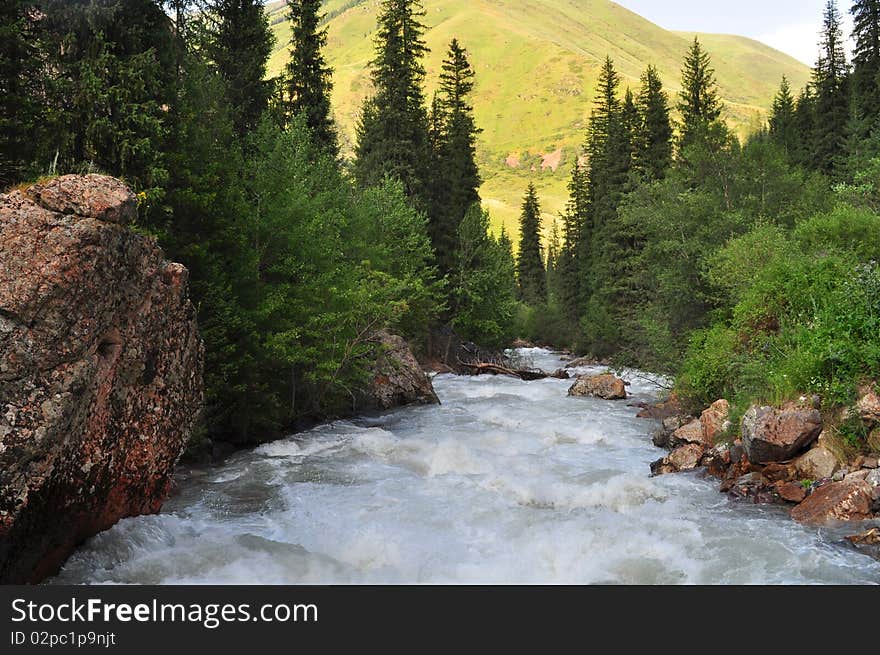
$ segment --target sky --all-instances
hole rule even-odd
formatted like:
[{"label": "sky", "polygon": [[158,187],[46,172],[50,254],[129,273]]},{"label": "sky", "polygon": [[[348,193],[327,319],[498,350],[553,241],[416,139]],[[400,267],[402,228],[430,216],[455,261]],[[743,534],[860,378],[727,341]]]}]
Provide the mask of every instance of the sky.
[{"label": "sky", "polygon": [[[811,66],[815,63],[823,12],[827,0],[723,0],[614,0],[620,4],[667,29],[675,30],[735,34],[751,37],[789,54]],[[851,32],[852,21],[848,11],[851,3],[847,0],[841,0],[839,4],[844,20],[847,37]],[[848,39],[847,46],[851,49],[852,43]]]}]

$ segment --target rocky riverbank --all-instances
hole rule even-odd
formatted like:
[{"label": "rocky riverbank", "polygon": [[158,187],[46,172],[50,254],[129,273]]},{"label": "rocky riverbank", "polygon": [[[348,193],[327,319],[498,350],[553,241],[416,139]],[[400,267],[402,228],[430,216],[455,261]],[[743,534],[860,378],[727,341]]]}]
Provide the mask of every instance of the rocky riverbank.
[{"label": "rocky riverbank", "polygon": [[[155,240],[131,229],[138,212],[136,195],[121,181],[104,175],[69,175],[0,194],[0,583],[32,583],[53,574],[79,544],[126,517],[158,513],[171,491],[173,473],[196,428],[203,404],[203,346],[198,332],[195,308],[189,297],[187,268],[167,261]],[[439,404],[431,383],[403,338],[378,330],[370,338],[373,359],[364,388],[351,389],[351,414],[384,411],[410,404]]]},{"label": "rocky riverbank", "polygon": [[[730,404],[725,400],[719,400],[697,416],[683,414],[674,395],[668,402],[642,408],[641,417],[661,420],[661,426],[653,435],[654,444],[670,452],[652,464],[652,474],[660,475],[699,470],[720,481],[719,490],[733,499],[757,503],[777,504],[787,507],[793,520],[815,526],[850,524],[854,533],[849,539],[855,546],[876,557],[880,555],[880,534],[870,521],[880,519],[880,455],[876,453],[880,431],[880,400],[873,386],[862,389],[856,405],[828,414],[819,410],[819,398],[803,398],[780,407],[752,406],[735,426],[731,421]],[[841,425],[857,427],[860,434],[870,435],[857,454],[851,454],[843,441]]]}]

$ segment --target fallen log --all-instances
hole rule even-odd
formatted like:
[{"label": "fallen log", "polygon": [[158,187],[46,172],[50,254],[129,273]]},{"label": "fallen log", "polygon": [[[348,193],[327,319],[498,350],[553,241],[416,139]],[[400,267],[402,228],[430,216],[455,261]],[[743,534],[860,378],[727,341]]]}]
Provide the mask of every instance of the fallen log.
[{"label": "fallen log", "polygon": [[475,371],[477,375],[485,374],[498,375],[503,375],[518,378],[525,381],[534,381],[548,378],[550,375],[542,371],[526,370],[514,370],[498,364],[481,362],[482,363],[467,363],[459,361],[459,364],[464,367]]}]

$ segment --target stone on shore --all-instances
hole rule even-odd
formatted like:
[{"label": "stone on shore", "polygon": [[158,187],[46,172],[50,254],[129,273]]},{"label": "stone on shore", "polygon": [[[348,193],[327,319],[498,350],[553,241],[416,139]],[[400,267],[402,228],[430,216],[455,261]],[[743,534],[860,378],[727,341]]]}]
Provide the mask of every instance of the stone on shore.
[{"label": "stone on shore", "polygon": [[440,403],[431,381],[419,364],[406,341],[401,337],[381,330],[374,337],[376,352],[376,359],[372,366],[369,384],[359,395],[356,408],[361,411],[385,411],[404,406],[416,404],[427,405]]},{"label": "stone on shore", "polygon": [[171,489],[173,470],[199,417],[202,401],[202,344],[197,331],[195,310],[188,297],[188,272],[183,266],[166,261],[155,240],[125,227],[137,217],[137,198],[122,182],[104,175],[66,176],[0,196],[0,576],[0,583],[36,583],[55,572],[79,543],[127,517],[158,512]]},{"label": "stone on shore", "polygon": [[872,515],[872,485],[864,480],[847,481],[834,482],[818,488],[799,505],[791,511],[791,515],[794,520],[805,524],[818,526],[836,522],[868,520]]},{"label": "stone on shore", "polygon": [[754,406],[744,416],[742,424],[742,441],[750,463],[761,464],[790,460],[812,444],[822,431],[822,416],[818,410],[804,407],[791,406],[780,409]]},{"label": "stone on shore", "polygon": [[819,446],[812,449],[797,459],[794,463],[795,468],[800,479],[805,480],[819,481],[826,479],[830,479],[839,468],[839,464],[837,459],[830,451],[823,447]]},{"label": "stone on shore", "polygon": [[687,444],[677,448],[667,456],[655,462],[651,465],[652,474],[656,476],[694,470],[699,467],[706,450],[704,446],[697,444]]}]

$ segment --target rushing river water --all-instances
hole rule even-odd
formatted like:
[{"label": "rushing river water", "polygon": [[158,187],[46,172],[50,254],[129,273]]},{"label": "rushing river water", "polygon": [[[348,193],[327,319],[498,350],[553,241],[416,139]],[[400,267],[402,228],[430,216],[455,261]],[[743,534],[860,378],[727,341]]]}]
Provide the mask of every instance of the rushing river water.
[{"label": "rushing river water", "polygon": [[[568,381],[550,380],[526,383],[504,377],[443,377],[433,380],[443,406],[409,408],[376,418],[339,422],[236,456],[217,469],[181,476],[178,490],[159,516],[132,518],[95,537],[72,556],[54,583],[222,584],[438,583],[687,584],[880,583],[880,563],[844,545],[841,532],[801,527],[789,519],[784,509],[731,501],[717,492],[717,482],[692,474],[650,478],[649,463],[662,455],[647,435],[656,423],[635,418],[637,410],[626,403],[567,397]],[[632,402],[653,400],[656,389],[638,376],[631,379]],[[523,351],[540,368],[553,370],[563,363],[548,350]]]}]

